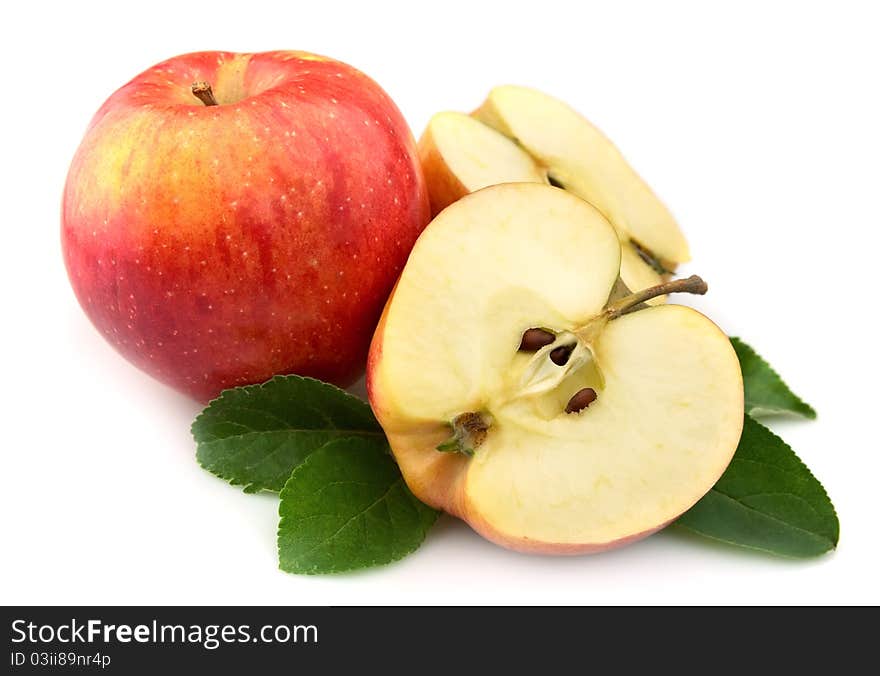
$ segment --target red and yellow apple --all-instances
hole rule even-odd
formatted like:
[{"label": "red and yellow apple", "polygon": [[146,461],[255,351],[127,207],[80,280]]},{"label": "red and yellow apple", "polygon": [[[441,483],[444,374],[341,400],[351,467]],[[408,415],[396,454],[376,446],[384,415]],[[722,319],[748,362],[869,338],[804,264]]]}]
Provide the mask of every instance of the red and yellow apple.
[{"label": "red and yellow apple", "polygon": [[620,235],[597,209],[567,191],[538,183],[508,183],[475,191],[444,209],[421,234],[382,316],[370,352],[366,378],[370,401],[410,489],[424,502],[460,517],[488,539],[516,550],[547,553],[587,553],[622,545],[656,531],[686,511],[714,485],[735,453],[743,422],[743,384],[738,360],[728,338],[713,322],[691,308],[673,304],[645,305],[651,298],[673,292],[705,293],[705,284],[697,277],[673,281],[619,298],[615,290],[621,262]]},{"label": "red and yellow apple", "polygon": [[277,373],[299,373],[346,385],[362,373],[369,341],[386,299],[430,213],[427,193],[410,129],[392,101],[374,81],[348,65],[309,53],[280,51],[254,54],[207,52],[184,55],[159,64],[134,78],[110,97],[95,115],[73,160],[62,197],[62,246],[69,277],[79,302],[102,335],[131,362],[158,379],[203,401],[229,387],[262,381]]}]

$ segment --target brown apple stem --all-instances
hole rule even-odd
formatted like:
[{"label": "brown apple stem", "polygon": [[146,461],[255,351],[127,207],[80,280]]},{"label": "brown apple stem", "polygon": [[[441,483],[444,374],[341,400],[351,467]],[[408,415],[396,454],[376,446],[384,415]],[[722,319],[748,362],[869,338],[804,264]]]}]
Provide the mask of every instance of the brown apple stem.
[{"label": "brown apple stem", "polygon": [[196,97],[206,106],[213,106],[218,105],[211,86],[207,81],[199,81],[192,84],[191,89],[192,94]]},{"label": "brown apple stem", "polygon": [[592,344],[599,334],[609,322],[629,312],[647,308],[644,302],[656,297],[672,293],[690,293],[700,295],[706,294],[708,287],[706,282],[698,276],[694,275],[687,278],[669,281],[622,297],[608,304],[604,310],[593,318],[584,326],[574,331],[575,336],[588,345]]},{"label": "brown apple stem", "polygon": [[687,278],[669,281],[628,295],[614,302],[605,309],[604,313],[607,319],[613,319],[625,313],[634,306],[659,296],[674,293],[687,293],[702,295],[707,292],[708,286],[702,278],[695,274]]}]

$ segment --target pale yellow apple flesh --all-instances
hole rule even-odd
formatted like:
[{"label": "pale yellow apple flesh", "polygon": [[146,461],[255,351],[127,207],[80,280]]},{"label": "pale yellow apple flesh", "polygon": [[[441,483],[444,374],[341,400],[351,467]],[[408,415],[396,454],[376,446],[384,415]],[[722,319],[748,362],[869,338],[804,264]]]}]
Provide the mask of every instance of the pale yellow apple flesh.
[{"label": "pale yellow apple flesh", "polygon": [[[409,486],[420,499],[466,520],[486,538],[516,550],[570,554],[601,550],[647,535],[679,516],[709,490],[727,466],[739,440],[743,417],[743,388],[738,361],[727,337],[709,320],[691,308],[662,304],[611,319],[605,308],[620,266],[620,243],[614,229],[594,207],[562,190],[538,183],[496,185],[468,195],[442,212],[419,237],[374,337],[368,368],[369,398]],[[436,450],[458,429],[452,422],[471,412],[486,425],[471,455]],[[518,350],[525,330],[538,327],[554,333],[556,341],[532,353]],[[566,401],[585,386],[596,390],[596,400],[578,413],[565,413]],[[566,364],[556,365],[547,355],[562,344],[573,348]]]},{"label": "pale yellow apple flesh", "polygon": [[443,112],[433,115],[418,144],[418,152],[429,189],[432,210],[434,214],[469,193],[498,183],[519,182],[534,182],[547,184],[546,172],[537,165],[530,155],[511,140],[468,115],[456,112]]}]

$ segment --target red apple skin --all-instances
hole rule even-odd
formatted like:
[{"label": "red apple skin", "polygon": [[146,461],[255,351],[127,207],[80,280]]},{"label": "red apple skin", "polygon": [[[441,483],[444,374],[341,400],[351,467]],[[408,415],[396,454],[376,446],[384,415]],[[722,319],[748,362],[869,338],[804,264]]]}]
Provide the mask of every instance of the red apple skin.
[{"label": "red apple skin", "polygon": [[[347,64],[303,52],[234,53],[201,52],[170,59],[142,73],[112,95],[93,118],[69,170],[62,203],[62,248],[69,277],[80,304],[101,334],[127,359],[154,377],[204,402],[227,387],[263,381],[277,373],[299,373],[346,386],[363,372],[368,345],[384,303],[416,239],[430,218],[428,195],[411,132],[394,103],[376,83]],[[211,82],[220,105],[205,106],[190,91],[194,81]]]}]

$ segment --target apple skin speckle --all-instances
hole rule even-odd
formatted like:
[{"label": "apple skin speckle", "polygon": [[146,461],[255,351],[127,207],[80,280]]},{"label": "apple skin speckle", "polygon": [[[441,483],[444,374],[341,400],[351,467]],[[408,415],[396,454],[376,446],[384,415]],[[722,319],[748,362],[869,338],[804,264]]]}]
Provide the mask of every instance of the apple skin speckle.
[{"label": "apple skin speckle", "polygon": [[[410,249],[431,215],[412,135],[398,109],[379,86],[357,70],[333,60],[293,51],[246,55],[206,52],[179,56],[141,74],[113,94],[95,116],[73,160],[64,189],[61,224],[64,259],[77,298],[92,322],[120,353],[144,371],[204,402],[228,387],[262,381],[278,373],[300,373],[346,386],[362,373],[373,329]],[[189,93],[194,79],[212,82],[221,106],[204,106]],[[388,127],[364,126],[364,118],[389,118]],[[223,98],[237,88],[242,98],[234,102]],[[358,209],[343,208],[348,201],[360,205]]]}]

